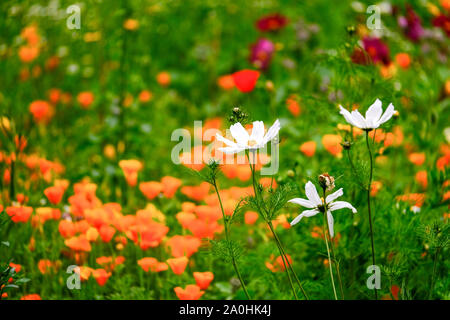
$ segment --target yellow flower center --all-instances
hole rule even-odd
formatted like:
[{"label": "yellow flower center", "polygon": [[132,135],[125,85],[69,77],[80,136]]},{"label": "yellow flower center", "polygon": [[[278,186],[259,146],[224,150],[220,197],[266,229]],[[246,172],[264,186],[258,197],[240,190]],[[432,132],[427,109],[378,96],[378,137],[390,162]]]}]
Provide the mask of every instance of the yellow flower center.
[{"label": "yellow flower center", "polygon": [[251,146],[249,147],[257,145],[257,142],[254,140],[249,140],[248,142],[248,146]]}]

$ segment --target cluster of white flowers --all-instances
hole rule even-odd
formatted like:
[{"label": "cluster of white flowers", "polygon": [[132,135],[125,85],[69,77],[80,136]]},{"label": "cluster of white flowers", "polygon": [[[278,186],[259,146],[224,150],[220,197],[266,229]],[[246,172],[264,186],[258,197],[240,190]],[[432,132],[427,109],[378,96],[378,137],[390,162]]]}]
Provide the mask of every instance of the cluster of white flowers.
[{"label": "cluster of white flowers", "polygon": [[[226,147],[218,149],[224,153],[229,154],[238,153],[245,150],[254,151],[264,147],[270,141],[277,137],[281,126],[278,118],[273,125],[266,132],[263,121],[254,121],[251,134],[238,122],[232,125],[229,130],[235,142],[228,139],[219,134],[216,135],[217,140],[225,143]],[[344,208],[351,209],[354,214],[358,211],[349,203],[344,201],[334,201],[344,193],[342,188],[329,195],[324,199],[320,197],[314,184],[309,180],[305,186],[305,193],[308,199],[295,198],[288,201],[300,205],[309,209],[304,211],[291,222],[291,225],[295,225],[304,217],[311,217],[321,212],[327,214],[328,225],[331,238],[334,234],[334,220],[331,212],[337,210]],[[396,112],[391,102],[383,114],[382,103],[379,99],[377,99],[368,109],[364,117],[358,110],[349,111],[340,106],[340,112],[348,123],[361,129],[369,131],[378,127],[389,120]]]}]

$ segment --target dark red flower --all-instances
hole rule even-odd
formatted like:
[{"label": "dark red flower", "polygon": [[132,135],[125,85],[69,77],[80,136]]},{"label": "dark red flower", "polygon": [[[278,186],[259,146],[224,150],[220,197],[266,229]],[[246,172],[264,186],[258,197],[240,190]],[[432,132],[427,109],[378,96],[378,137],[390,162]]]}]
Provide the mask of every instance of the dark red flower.
[{"label": "dark red flower", "polygon": [[233,79],[235,84],[239,91],[246,93],[247,92],[251,92],[254,88],[261,72],[254,70],[244,69],[233,74]]},{"label": "dark red flower", "polygon": [[390,56],[388,47],[381,39],[373,37],[373,38],[369,37],[365,37],[363,40],[363,45],[365,50],[369,54],[371,58],[374,63],[381,62],[386,65],[389,65],[390,61]]},{"label": "dark red flower", "polygon": [[450,37],[450,15],[445,16],[447,15],[440,14],[434,18],[432,22],[435,27],[439,27],[446,33],[447,37]]},{"label": "dark red flower", "polygon": [[278,13],[267,15],[261,18],[256,22],[256,26],[260,31],[265,32],[276,31],[281,29],[286,25],[288,21],[286,17]]}]

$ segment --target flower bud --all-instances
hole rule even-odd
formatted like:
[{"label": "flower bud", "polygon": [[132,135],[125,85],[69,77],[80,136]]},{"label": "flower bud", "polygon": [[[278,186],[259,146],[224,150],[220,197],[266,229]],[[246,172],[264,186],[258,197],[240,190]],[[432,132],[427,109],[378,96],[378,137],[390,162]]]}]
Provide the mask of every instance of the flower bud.
[{"label": "flower bud", "polygon": [[335,180],[334,177],[330,176],[328,173],[324,173],[318,176],[320,177],[318,178],[320,186],[327,191],[330,191],[334,189],[335,187],[335,183],[334,185]]}]

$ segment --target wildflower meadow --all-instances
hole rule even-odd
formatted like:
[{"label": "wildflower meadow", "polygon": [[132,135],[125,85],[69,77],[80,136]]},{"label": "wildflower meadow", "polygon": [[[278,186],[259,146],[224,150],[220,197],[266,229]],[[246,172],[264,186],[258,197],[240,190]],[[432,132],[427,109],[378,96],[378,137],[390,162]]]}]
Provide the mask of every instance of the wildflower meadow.
[{"label": "wildflower meadow", "polygon": [[0,302],[15,300],[450,300],[449,253],[450,177],[450,0],[333,1],[218,0],[80,0],[1,0],[0,9]]}]

